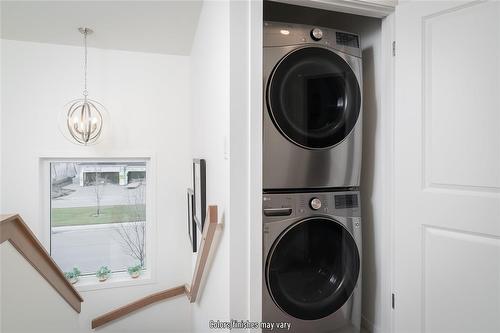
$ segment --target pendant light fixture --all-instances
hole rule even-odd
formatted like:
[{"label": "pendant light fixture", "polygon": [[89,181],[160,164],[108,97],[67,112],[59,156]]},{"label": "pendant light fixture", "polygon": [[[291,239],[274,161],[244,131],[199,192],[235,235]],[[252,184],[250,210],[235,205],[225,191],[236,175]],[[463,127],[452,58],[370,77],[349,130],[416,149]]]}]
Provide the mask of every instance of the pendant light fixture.
[{"label": "pendant light fixture", "polygon": [[87,36],[94,31],[85,27],[78,29],[83,36],[84,42],[84,81],[83,98],[73,100],[67,103],[63,118],[60,122],[60,127],[67,138],[76,143],[82,145],[88,145],[95,144],[101,136],[104,124],[104,119],[107,113],[105,107],[100,103],[94,100],[88,99],[87,80]]}]

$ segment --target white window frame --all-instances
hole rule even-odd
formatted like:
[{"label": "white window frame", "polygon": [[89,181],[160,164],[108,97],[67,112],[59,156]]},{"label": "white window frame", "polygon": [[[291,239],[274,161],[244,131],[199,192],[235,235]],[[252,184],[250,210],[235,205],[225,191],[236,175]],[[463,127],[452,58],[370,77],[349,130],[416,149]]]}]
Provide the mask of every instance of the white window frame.
[{"label": "white window frame", "polygon": [[138,278],[132,279],[127,272],[118,272],[112,273],[111,277],[105,282],[99,282],[97,278],[93,275],[81,276],[79,280],[74,286],[79,291],[84,291],[134,286],[139,285],[151,284],[156,282],[157,244],[157,237],[156,198],[157,191],[156,186],[157,181],[156,170],[156,160],[153,154],[124,154],[111,156],[79,155],[70,156],[67,154],[62,155],[56,154],[49,154],[39,157],[40,187],[40,209],[42,217],[42,224],[41,241],[48,253],[50,253],[51,231],[51,226],[50,207],[51,203],[50,194],[51,189],[50,178],[50,163],[57,162],[128,162],[146,162],[146,268]]}]

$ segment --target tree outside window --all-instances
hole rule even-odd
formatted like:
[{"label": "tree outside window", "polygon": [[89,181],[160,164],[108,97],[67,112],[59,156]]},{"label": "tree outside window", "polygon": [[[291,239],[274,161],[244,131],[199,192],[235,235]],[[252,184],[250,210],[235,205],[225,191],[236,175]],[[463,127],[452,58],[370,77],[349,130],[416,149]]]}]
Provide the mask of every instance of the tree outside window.
[{"label": "tree outside window", "polygon": [[124,271],[131,266],[140,265],[145,269],[146,261],[146,201],[147,185],[145,161],[115,161],[109,162],[65,161],[50,163],[51,177],[51,218],[51,255],[63,271],[69,271],[75,266],[79,268],[83,274],[93,274],[100,266],[107,266],[113,271]]}]

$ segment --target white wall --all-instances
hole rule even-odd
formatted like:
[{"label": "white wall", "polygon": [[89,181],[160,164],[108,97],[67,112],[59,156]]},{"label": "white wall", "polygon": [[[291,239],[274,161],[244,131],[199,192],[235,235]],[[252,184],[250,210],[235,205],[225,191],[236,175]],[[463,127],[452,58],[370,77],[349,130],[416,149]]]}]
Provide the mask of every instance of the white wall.
[{"label": "white wall", "polygon": [[[78,315],[66,302],[12,245],[8,241],[0,245],[2,288],[2,295],[8,301],[2,302],[1,313],[4,319],[0,327],[0,331],[4,333],[29,333],[33,332],[48,333],[58,333],[79,332],[79,320]],[[40,311],[40,309],[51,309],[47,311]]]},{"label": "white wall", "polygon": [[232,319],[257,321],[261,321],[261,283],[262,269],[261,258],[262,222],[261,218],[262,190],[262,37],[262,0],[232,1],[230,8],[230,66],[231,70],[230,115],[230,134],[231,150],[230,183],[232,221],[230,237],[230,315]]},{"label": "white wall", "polygon": [[[210,2],[204,4],[192,53],[192,89],[196,102],[193,106],[194,136],[200,138],[199,129],[204,127],[206,131],[213,131],[214,135],[204,134],[202,139],[193,139],[195,157],[197,152],[207,158],[208,181],[218,187],[217,192],[208,185],[208,196],[224,200],[224,192],[226,197],[224,217],[225,226],[222,241],[214,257],[215,263],[208,273],[208,281],[205,287],[206,299],[194,306],[193,317],[196,331],[203,332],[207,330],[208,320],[260,320],[260,286],[261,268],[259,251],[252,252],[251,242],[262,238],[260,224],[261,212],[260,208],[262,191],[260,149],[254,150],[250,143],[261,144],[261,77],[262,1]],[[230,161],[221,159],[222,138],[226,137],[226,155],[229,150]],[[211,94],[220,95],[220,100],[212,100]],[[254,219],[256,211],[259,219]],[[200,87],[207,90],[199,92]],[[216,167],[220,170],[209,170]]]},{"label": "white wall", "polygon": [[249,21],[248,9],[250,4],[245,1],[232,1],[230,5],[230,128],[230,154],[231,158],[230,169],[230,191],[231,195],[230,208],[233,215],[231,222],[229,245],[230,251],[229,263],[230,285],[230,318],[240,320],[248,320],[248,298],[250,275],[248,257],[249,259],[249,228],[250,222],[249,218],[250,198],[248,189],[250,164],[249,157],[249,147],[248,143],[250,118],[250,100],[248,94],[250,82],[248,78],[249,58]]},{"label": "white wall", "polygon": [[[98,315],[150,293],[182,284],[190,279],[191,260],[185,225],[186,210],[185,189],[191,181],[191,124],[189,82],[190,57],[94,49],[89,49],[89,96],[105,104],[111,116],[112,129],[105,129],[102,142],[96,146],[86,147],[77,146],[67,141],[57,129],[57,117],[63,105],[71,99],[80,97],[82,81],[82,48],[77,47],[2,40],[2,89],[1,158],[3,162],[0,174],[3,212],[19,213],[38,237],[42,239],[48,225],[42,224],[39,157],[52,155],[69,156],[152,155],[156,164],[156,201],[157,239],[156,282],[146,285],[82,292],[84,301],[79,319],[80,332],[90,332],[90,321]],[[148,308],[99,330],[105,332],[190,332],[190,305],[183,296]],[[207,93],[215,101],[228,99],[223,96],[213,96]],[[54,311],[49,307],[41,307],[42,313]],[[25,312],[19,311],[16,316],[23,317]],[[8,295],[1,299],[9,303]]]},{"label": "white wall", "polygon": [[192,109],[192,133],[193,157],[206,159],[207,167],[207,205],[214,204],[219,206],[219,218],[223,223],[223,227],[218,236],[216,249],[213,254],[213,259],[207,269],[205,282],[200,292],[198,301],[192,306],[193,330],[197,332],[208,332],[209,320],[229,320],[229,242],[231,221],[229,211],[229,156],[224,153],[229,151],[229,27],[229,1],[204,1],[191,53],[191,92],[193,100]]}]

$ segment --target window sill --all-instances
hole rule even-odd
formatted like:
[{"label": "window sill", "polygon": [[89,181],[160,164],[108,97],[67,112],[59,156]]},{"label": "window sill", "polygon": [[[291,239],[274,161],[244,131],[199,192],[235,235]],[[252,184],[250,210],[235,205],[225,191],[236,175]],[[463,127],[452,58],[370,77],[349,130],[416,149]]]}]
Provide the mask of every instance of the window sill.
[{"label": "window sill", "polygon": [[127,272],[120,272],[114,273],[105,281],[101,282],[94,276],[86,276],[80,277],[79,281],[74,285],[75,289],[80,292],[114,288],[135,286],[151,284],[155,282],[152,276],[150,271],[143,271],[140,277],[135,278],[131,278]]}]

